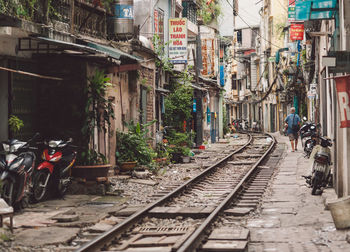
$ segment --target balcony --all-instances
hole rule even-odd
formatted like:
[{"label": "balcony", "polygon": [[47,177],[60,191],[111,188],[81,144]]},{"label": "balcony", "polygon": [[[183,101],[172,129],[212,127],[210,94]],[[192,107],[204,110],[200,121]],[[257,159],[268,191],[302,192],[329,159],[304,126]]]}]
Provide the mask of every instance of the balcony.
[{"label": "balcony", "polygon": [[5,5],[3,7],[0,1],[1,19],[0,18],[1,25],[19,27],[24,28],[23,23],[27,21],[47,26],[51,26],[56,30],[66,33],[71,33],[75,35],[79,34],[94,37],[103,38],[107,38],[107,19],[112,16],[110,5],[102,4],[108,1],[104,0],[100,0],[101,4],[93,4],[94,0],[59,0],[51,1],[50,5],[45,7],[40,1],[36,1],[33,6],[29,6],[26,0],[11,0]]}]

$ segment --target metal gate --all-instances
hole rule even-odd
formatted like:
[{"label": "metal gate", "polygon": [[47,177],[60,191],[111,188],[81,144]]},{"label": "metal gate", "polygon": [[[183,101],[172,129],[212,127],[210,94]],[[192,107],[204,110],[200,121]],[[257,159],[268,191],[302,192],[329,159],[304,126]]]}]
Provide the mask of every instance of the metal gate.
[{"label": "metal gate", "polygon": [[[36,128],[37,106],[37,89],[36,78],[25,75],[15,73],[11,73],[10,82],[10,99],[9,114],[16,116],[24,122],[24,126],[19,133],[11,137],[14,137],[25,140],[29,138],[33,135]],[[21,62],[9,60],[9,67],[13,69],[19,69],[24,71],[35,72],[35,64],[31,62],[21,61]]]}]

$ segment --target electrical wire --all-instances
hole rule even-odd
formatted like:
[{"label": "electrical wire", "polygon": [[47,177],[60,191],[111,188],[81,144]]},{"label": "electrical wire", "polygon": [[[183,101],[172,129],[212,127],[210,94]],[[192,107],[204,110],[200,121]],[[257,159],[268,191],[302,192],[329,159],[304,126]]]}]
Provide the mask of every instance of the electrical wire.
[{"label": "electrical wire", "polygon": [[277,0],[277,1],[282,8],[288,13],[288,9],[279,1],[281,0]]},{"label": "electrical wire", "polygon": [[[265,38],[253,29],[249,24],[250,23],[247,23],[236,11],[236,15],[251,29],[257,36],[261,37],[261,38],[275,47],[279,49],[282,49],[282,47],[276,45],[267,39]],[[226,0],[227,2],[233,10],[234,12],[235,10],[235,9],[228,0]]]}]

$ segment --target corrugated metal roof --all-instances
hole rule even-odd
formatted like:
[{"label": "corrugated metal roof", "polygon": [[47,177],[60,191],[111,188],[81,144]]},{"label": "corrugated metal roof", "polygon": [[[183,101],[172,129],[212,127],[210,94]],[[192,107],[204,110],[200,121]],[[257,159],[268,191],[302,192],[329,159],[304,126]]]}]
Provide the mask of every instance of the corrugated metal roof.
[{"label": "corrugated metal roof", "polygon": [[65,46],[69,48],[73,48],[82,51],[90,53],[98,54],[102,54],[118,60],[128,59],[139,62],[143,60],[143,59],[126,53],[116,48],[111,47],[90,42],[89,42],[85,45],[74,43],[58,40],[48,38],[44,37],[37,37],[37,39],[60,46]]},{"label": "corrugated metal roof", "polygon": [[112,57],[119,60],[122,60],[122,58],[127,58],[136,61],[142,61],[143,59],[126,53],[116,48],[111,47],[90,42],[88,42],[87,45],[88,47],[93,48],[99,51],[105,52],[106,53]]}]

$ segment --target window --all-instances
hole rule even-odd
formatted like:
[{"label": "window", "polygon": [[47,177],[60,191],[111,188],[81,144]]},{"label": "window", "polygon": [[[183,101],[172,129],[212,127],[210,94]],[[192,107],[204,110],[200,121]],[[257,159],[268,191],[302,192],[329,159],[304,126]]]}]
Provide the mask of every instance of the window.
[{"label": "window", "polygon": [[182,17],[185,17],[190,21],[195,24],[197,24],[197,9],[196,4],[192,1],[182,1],[183,10],[182,13]]},{"label": "window", "polygon": [[154,34],[158,34],[161,42],[164,43],[164,12],[160,9],[156,10],[154,10]]},{"label": "window", "polygon": [[242,44],[242,30],[237,30],[237,43]]},{"label": "window", "polygon": [[232,75],[232,90],[237,90],[237,84],[236,75]]}]

